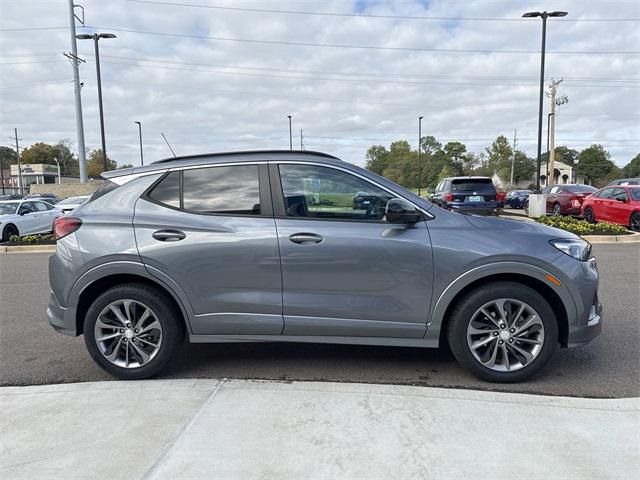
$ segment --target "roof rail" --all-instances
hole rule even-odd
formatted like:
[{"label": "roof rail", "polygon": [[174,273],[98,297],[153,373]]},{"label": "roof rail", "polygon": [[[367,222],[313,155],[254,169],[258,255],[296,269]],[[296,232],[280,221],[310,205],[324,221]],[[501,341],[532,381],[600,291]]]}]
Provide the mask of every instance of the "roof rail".
[{"label": "roof rail", "polygon": [[305,150],[250,150],[248,151],[235,151],[211,153],[179,156],[162,159],[151,163],[154,164],[166,163],[175,161],[191,159],[237,155],[254,155],[266,154],[299,155],[321,156],[324,157],[339,160],[339,158],[329,154],[321,152]]}]

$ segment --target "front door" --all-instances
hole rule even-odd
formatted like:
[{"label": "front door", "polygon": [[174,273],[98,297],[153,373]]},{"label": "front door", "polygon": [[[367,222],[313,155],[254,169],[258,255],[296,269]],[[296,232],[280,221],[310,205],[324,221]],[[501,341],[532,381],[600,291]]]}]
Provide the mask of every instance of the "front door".
[{"label": "front door", "polygon": [[134,221],[135,234],[140,256],[153,275],[159,272],[170,277],[187,294],[193,313],[191,324],[193,333],[199,335],[280,335],[283,329],[280,264],[275,224],[271,211],[267,165],[247,164],[189,169],[168,173],[136,202]]},{"label": "front door", "polygon": [[316,335],[373,337],[377,336],[421,338],[425,333],[431,299],[433,270],[429,236],[425,220],[412,225],[389,224],[385,220],[385,204],[396,195],[347,170],[336,167],[281,162],[270,166],[274,207],[282,263],[284,335]]}]

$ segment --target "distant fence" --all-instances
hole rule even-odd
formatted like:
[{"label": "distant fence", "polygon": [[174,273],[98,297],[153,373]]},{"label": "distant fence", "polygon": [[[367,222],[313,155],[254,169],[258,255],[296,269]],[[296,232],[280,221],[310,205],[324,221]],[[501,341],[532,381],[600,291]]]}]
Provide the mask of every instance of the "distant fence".
[{"label": "distant fence", "polygon": [[92,194],[102,183],[102,181],[92,181],[85,183],[73,183],[51,184],[30,184],[30,193],[50,193],[55,194],[58,198],[63,199],[68,197],[88,195]]}]

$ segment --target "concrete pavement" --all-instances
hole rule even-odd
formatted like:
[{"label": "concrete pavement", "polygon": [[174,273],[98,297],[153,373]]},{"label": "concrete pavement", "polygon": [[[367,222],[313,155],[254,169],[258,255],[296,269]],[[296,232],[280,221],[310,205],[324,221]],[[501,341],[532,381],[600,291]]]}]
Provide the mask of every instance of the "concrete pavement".
[{"label": "concrete pavement", "polygon": [[105,382],[0,388],[0,478],[173,479],[177,478],[270,479],[307,478],[438,478],[525,478],[540,479],[629,478],[640,469],[640,399],[586,399],[404,386],[328,383],[225,380],[159,380],[136,382]]}]

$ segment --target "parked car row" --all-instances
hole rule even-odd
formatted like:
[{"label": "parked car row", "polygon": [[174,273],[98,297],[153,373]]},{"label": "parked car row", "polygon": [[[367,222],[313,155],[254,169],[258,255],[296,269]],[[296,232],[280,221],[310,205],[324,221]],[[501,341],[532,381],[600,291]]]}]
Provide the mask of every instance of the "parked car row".
[{"label": "parked car row", "polygon": [[9,241],[12,236],[23,236],[27,235],[49,233],[53,231],[53,223],[55,219],[72,211],[89,200],[90,196],[81,196],[69,197],[60,201],[54,194],[46,194],[14,195],[5,195],[0,198],[0,241],[5,242]]}]

